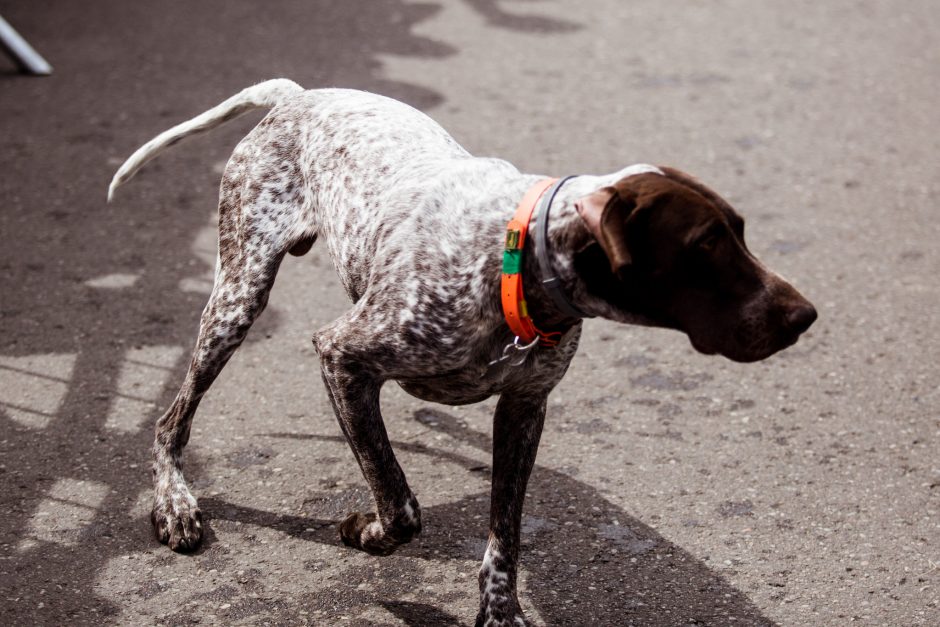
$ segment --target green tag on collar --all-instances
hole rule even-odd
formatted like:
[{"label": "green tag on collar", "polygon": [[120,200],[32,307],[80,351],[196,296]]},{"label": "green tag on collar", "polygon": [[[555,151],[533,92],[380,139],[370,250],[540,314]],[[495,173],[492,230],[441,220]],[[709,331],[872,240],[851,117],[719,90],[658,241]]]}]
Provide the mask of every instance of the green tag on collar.
[{"label": "green tag on collar", "polygon": [[517,274],[521,272],[522,253],[521,249],[504,250],[503,262],[503,266],[502,270],[504,274]]}]

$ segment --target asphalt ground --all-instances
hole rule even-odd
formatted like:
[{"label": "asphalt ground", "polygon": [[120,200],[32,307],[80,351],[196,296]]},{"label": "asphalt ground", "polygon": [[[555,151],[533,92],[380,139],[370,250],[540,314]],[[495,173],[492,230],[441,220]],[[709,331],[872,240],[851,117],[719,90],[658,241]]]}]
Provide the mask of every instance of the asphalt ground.
[{"label": "asphalt ground", "polygon": [[208,537],[195,555],[176,555],[152,539],[148,517],[151,426],[176,392],[212,278],[215,194],[226,155],[261,115],[245,117],[160,157],[106,205],[106,184],[121,161],[153,135],[259,80],[285,75],[308,87],[347,86],[388,94],[427,111],[475,154],[506,157],[524,170],[543,173],[607,172],[634,162],[666,163],[692,172],[723,194],[747,217],[750,248],[815,301],[821,318],[799,345],[762,363],[743,365],[696,354],[680,334],[590,321],[578,357],[554,395],[526,505],[520,595],[530,619],[548,625],[940,625],[940,296],[940,225],[940,5],[932,0],[893,1],[463,1],[71,2],[0,0],[0,11],[56,68],[51,78],[24,78],[0,58],[0,624],[164,624],[465,625],[477,611],[476,574],[486,535],[491,401],[462,409],[428,405],[387,385],[382,409],[399,458],[423,507],[425,533],[391,558],[374,558],[342,547],[335,526],[346,512],[369,506],[369,495],[331,413],[309,337],[348,306],[322,249],[284,263],[268,309],[198,410],[185,467],[207,519]]}]

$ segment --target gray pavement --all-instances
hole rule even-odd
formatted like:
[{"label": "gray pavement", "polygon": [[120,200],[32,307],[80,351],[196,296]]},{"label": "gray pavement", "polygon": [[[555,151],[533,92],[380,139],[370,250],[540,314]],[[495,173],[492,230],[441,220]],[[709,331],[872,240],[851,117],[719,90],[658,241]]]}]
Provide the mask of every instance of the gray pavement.
[{"label": "gray pavement", "polygon": [[489,403],[461,408],[428,405],[389,385],[382,395],[386,424],[424,510],[425,534],[394,556],[380,559],[346,550],[338,541],[335,522],[370,498],[328,406],[309,337],[347,306],[324,250],[285,263],[267,311],[199,409],[187,455],[187,471],[208,520],[208,539],[196,555],[175,555],[150,536],[148,450],[153,422],[176,392],[210,283],[215,252],[213,213],[220,169],[235,143],[261,116],[244,118],[162,156],[105,205],[107,182],[122,160],[148,138],[258,80],[285,75],[308,87],[342,85],[389,94],[427,111],[476,154],[501,156],[534,173],[605,172],[638,161],[671,164],[701,176],[747,216],[750,247],[818,304],[820,319],[799,345],[765,362],[745,366],[696,354],[680,334],[590,321],[573,368],[554,395],[526,506],[521,599],[534,622],[552,625],[940,625],[940,246],[940,38],[940,5],[932,0],[792,2],[634,0],[249,2],[78,3],[0,0],[0,13],[56,67],[51,78],[25,78],[0,59],[0,624],[169,624],[462,625],[472,621],[487,518]]}]

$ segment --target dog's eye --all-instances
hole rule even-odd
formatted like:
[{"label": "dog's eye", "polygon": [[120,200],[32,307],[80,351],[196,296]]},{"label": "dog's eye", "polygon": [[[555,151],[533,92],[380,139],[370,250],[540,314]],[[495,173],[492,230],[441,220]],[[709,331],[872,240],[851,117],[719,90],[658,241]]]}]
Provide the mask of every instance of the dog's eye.
[{"label": "dog's eye", "polygon": [[697,240],[695,245],[698,250],[705,252],[711,252],[717,245],[719,241],[719,232],[715,229],[711,229]]}]

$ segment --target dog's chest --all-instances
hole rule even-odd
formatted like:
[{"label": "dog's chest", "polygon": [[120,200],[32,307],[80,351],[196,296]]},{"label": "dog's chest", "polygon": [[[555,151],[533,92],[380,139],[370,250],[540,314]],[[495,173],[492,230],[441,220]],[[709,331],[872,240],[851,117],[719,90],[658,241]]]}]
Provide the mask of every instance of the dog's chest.
[{"label": "dog's chest", "polygon": [[480,402],[493,395],[499,393],[499,389],[502,385],[501,377],[495,376],[486,377],[485,368],[482,373],[475,369],[467,369],[459,372],[417,379],[398,380],[397,383],[410,395],[425,401],[451,405],[462,405]]},{"label": "dog's chest", "polygon": [[538,348],[517,365],[522,354],[510,352],[506,355],[509,359],[497,361],[503,355],[502,343],[492,345],[495,350],[484,350],[473,360],[462,368],[437,375],[396,379],[397,383],[409,394],[425,401],[451,405],[463,405],[482,401],[491,396],[501,394],[508,390],[531,390],[551,389],[561,380],[577,349],[580,336],[580,325],[576,325],[556,348]]}]

